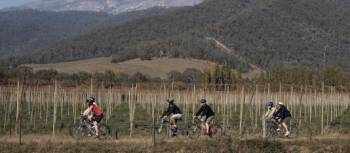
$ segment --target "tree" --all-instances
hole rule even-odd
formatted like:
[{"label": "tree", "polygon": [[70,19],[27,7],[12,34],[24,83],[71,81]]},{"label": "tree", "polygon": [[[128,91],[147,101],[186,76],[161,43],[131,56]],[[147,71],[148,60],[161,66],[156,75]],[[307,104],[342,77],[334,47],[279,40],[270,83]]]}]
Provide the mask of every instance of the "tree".
[{"label": "tree", "polygon": [[202,81],[202,79],[203,73],[200,71],[196,69],[190,68],[188,69],[187,69],[183,72],[182,77],[183,77],[183,81],[186,83],[200,83],[198,82]]}]

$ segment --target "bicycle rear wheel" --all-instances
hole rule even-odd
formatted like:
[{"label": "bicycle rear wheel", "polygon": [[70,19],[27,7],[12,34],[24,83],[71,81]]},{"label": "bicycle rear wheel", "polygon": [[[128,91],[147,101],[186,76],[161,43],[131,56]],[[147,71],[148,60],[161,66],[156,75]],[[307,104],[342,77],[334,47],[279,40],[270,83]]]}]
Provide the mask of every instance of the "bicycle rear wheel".
[{"label": "bicycle rear wheel", "polygon": [[100,125],[99,130],[99,138],[102,139],[110,139],[112,137],[110,128],[106,125]]}]

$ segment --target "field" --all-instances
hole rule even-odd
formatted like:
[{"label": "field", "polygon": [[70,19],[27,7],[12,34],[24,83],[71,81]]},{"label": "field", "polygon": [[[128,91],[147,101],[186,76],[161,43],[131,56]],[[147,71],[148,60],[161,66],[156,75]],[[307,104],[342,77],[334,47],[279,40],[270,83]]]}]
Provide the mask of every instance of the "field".
[{"label": "field", "polygon": [[[338,87],[324,87],[320,89],[304,86],[280,85],[279,89],[270,89],[270,85],[242,86],[226,87],[220,90],[190,86],[186,89],[175,89],[171,86],[163,85],[156,89],[142,89],[136,85],[128,87],[116,87],[112,88],[94,84],[89,87],[63,87],[57,82],[49,86],[28,86],[21,84],[5,86],[0,86],[0,104],[2,116],[0,120],[0,132],[2,136],[0,140],[1,152],[60,152],[64,150],[68,152],[90,152],[99,151],[99,147],[103,145],[101,152],[229,152],[343,152],[349,152],[350,112],[348,106],[350,102],[349,91]],[[158,134],[153,137],[154,129],[158,128],[160,115],[167,106],[165,99],[173,97],[184,113],[184,118],[179,122],[180,130],[187,131],[191,125],[193,113],[199,108],[198,100],[205,97],[216,113],[216,125],[221,128],[220,134],[212,138],[203,137],[197,138],[190,138],[185,135],[181,135],[177,138],[170,138]],[[112,128],[113,140],[101,141],[89,139],[85,140],[74,140],[70,135],[70,128],[78,121],[80,112],[85,108],[84,101],[89,95],[96,96],[99,106],[103,108],[105,115],[105,122]],[[265,135],[262,117],[266,109],[264,104],[269,100],[284,102],[292,113],[293,119],[291,130],[292,134],[290,138],[269,138]],[[22,145],[18,146],[21,140]]]},{"label": "field", "polygon": [[161,58],[150,60],[144,60],[136,59],[118,63],[111,63],[112,59],[111,57],[103,57],[101,58],[96,58],[71,62],[67,62],[51,64],[38,64],[28,65],[36,70],[49,69],[54,69],[60,72],[64,72],[69,73],[78,72],[82,71],[94,73],[95,72],[104,72],[107,70],[111,70],[115,72],[119,72],[129,74],[131,75],[137,72],[148,75],[154,77],[166,78],[168,72],[173,71],[183,72],[188,68],[193,68],[202,71],[206,68],[210,69],[214,67],[215,63],[209,61],[193,59],[169,58]]},{"label": "field", "polygon": [[[31,64],[25,65],[31,67],[36,71],[41,70],[54,69],[59,72],[70,73],[80,72],[82,71],[91,73],[98,72],[104,72],[107,70],[111,70],[117,73],[123,73],[131,75],[139,72],[143,74],[147,75],[151,77],[159,77],[163,79],[167,78],[167,74],[172,71],[184,72],[187,69],[191,68],[199,70],[203,72],[205,68],[206,69],[212,69],[216,64],[212,62],[204,60],[193,59],[173,58],[156,58],[151,60],[147,60],[135,59],[117,63],[112,63],[112,57],[101,57],[97,58],[93,58],[84,60],[80,60],[71,62],[67,62],[48,64]],[[260,69],[253,65],[251,66],[252,70],[249,72],[241,74],[243,78],[252,78],[264,71]]]}]

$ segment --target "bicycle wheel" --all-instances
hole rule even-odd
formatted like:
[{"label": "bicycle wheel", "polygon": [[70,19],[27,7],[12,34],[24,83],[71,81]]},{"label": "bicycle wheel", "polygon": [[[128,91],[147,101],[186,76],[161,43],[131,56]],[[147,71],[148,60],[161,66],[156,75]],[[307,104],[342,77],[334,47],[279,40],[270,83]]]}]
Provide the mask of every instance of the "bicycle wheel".
[{"label": "bicycle wheel", "polygon": [[109,139],[113,136],[111,136],[111,132],[110,128],[106,125],[101,125],[99,128],[99,138],[102,139]]},{"label": "bicycle wheel", "polygon": [[202,129],[195,125],[194,124],[191,128],[190,132],[189,135],[190,133],[190,138],[199,138],[202,134]]},{"label": "bicycle wheel", "polygon": [[76,139],[80,139],[86,136],[87,134],[87,129],[79,125],[75,125],[77,126],[73,126],[70,131],[71,136]]}]

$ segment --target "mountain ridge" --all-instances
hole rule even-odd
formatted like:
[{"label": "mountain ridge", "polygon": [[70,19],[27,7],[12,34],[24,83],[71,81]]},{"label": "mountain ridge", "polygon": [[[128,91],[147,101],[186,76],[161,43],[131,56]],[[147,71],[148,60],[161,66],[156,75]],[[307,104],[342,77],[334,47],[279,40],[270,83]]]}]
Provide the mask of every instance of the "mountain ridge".
[{"label": "mountain ridge", "polygon": [[9,9],[31,9],[47,11],[86,11],[103,12],[113,14],[118,14],[126,12],[145,10],[154,7],[159,7],[168,8],[173,7],[192,6],[196,5],[202,2],[204,0],[39,0],[39,1],[28,3],[18,7],[6,8]]},{"label": "mountain ridge", "polygon": [[123,13],[117,15],[113,15],[102,12],[90,12],[74,11],[56,12],[32,10],[21,10],[0,12],[0,52],[4,58],[4,56],[29,53],[33,50],[47,47],[51,44],[68,38],[99,29],[114,26],[138,19],[146,17],[159,15],[165,12],[177,9],[175,8],[166,9],[162,8],[152,8],[147,10]]}]

